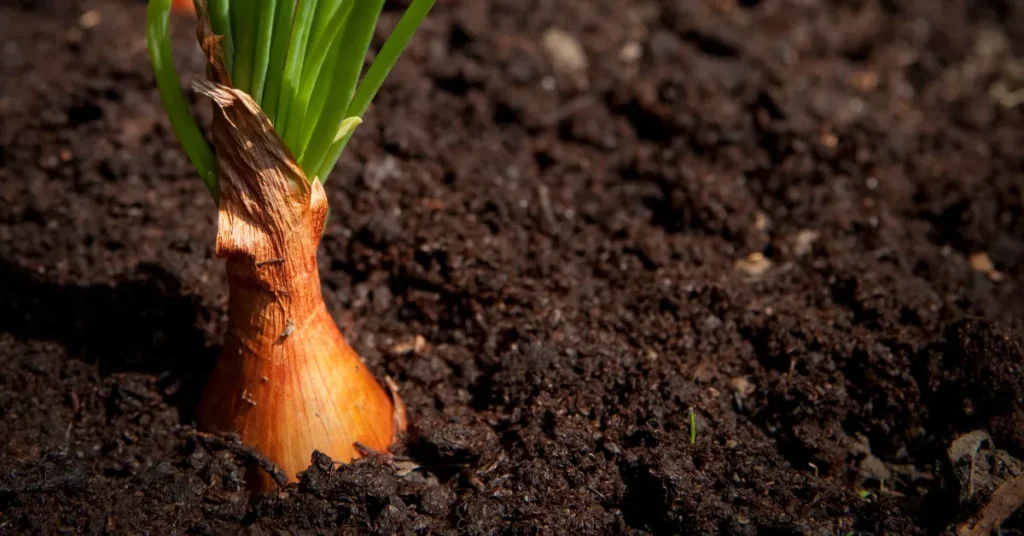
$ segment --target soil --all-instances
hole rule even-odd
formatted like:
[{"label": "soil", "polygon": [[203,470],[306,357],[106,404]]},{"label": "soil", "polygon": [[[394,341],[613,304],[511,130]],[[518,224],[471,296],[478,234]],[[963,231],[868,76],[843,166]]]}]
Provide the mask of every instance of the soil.
[{"label": "soil", "polygon": [[[0,426],[0,534],[837,534],[942,534],[977,513],[985,498],[962,499],[946,452],[956,437],[986,430],[1006,472],[1024,456],[1024,292],[1024,150],[1024,3],[1004,0],[441,1],[392,75],[326,187],[333,209],[320,252],[324,295],[342,330],[378,376],[394,377],[408,406],[412,428],[395,451],[343,467],[318,454],[298,485],[252,497],[242,481],[251,457],[228,439],[199,435],[193,427],[195,402],[215,359],[225,323],[226,282],[213,250],[215,206],[178,146],[160,107],[144,44],[145,3],[110,0],[19,0],[0,5]],[[175,18],[178,57],[187,82],[204,67],[189,19]],[[389,2],[375,47],[397,20],[402,2]],[[1003,534],[1024,534],[1024,515],[1004,522]],[[200,117],[208,118],[209,105],[192,96]]]}]

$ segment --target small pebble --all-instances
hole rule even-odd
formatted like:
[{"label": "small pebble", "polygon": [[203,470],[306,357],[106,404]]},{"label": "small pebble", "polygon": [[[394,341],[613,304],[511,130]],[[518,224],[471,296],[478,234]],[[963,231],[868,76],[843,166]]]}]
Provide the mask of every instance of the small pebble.
[{"label": "small pebble", "polygon": [[750,276],[756,277],[762,275],[771,267],[772,263],[760,252],[755,252],[742,259],[738,259],[735,263],[735,268]]},{"label": "small pebble", "polygon": [[798,232],[794,241],[794,253],[798,256],[803,256],[811,252],[814,244],[820,238],[820,233],[814,230],[806,229]]},{"label": "small pebble", "polygon": [[858,90],[865,93],[874,91],[879,86],[879,73],[871,70],[862,70],[854,73],[850,78],[850,83]]},{"label": "small pebble", "polygon": [[91,29],[99,25],[102,21],[102,14],[97,10],[91,10],[84,13],[79,20],[79,25],[85,29]]},{"label": "small pebble", "polygon": [[642,46],[637,41],[631,41],[624,44],[620,50],[619,57],[623,62],[630,63],[634,63],[640,59],[642,55]]},{"label": "small pebble", "polygon": [[1002,281],[1003,276],[995,267],[987,253],[980,251],[972,254],[969,258],[970,264],[975,271],[985,274],[989,279],[995,282]]},{"label": "small pebble", "polygon": [[549,28],[542,37],[542,45],[549,55],[555,69],[570,76],[582,86],[587,85],[586,72],[588,65],[587,57],[581,44],[572,34],[558,28]]}]

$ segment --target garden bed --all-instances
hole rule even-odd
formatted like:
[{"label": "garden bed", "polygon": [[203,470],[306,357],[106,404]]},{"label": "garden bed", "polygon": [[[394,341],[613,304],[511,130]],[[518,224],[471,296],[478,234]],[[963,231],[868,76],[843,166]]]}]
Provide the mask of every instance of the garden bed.
[{"label": "garden bed", "polygon": [[[961,434],[985,429],[1009,468],[1024,455],[1022,312],[1024,136],[1024,65],[1024,9],[1012,2],[923,1],[440,1],[387,83],[326,187],[333,210],[319,255],[325,298],[346,336],[378,376],[394,378],[409,409],[411,432],[391,456],[376,456],[340,469],[319,457],[296,487],[251,498],[242,483],[249,457],[227,439],[199,435],[192,426],[197,398],[218,351],[226,316],[223,265],[213,254],[216,208],[169,130],[148,64],[141,2],[48,0],[0,6],[0,342],[0,533],[269,533],[274,531],[378,533],[727,534],[936,534],[974,514],[984,498],[959,502],[946,451]],[[191,77],[204,68],[190,21],[179,16],[177,56]],[[397,4],[386,11],[380,37],[398,20]],[[1004,528],[1024,530],[1020,513]],[[190,96],[208,120],[209,104]]]}]

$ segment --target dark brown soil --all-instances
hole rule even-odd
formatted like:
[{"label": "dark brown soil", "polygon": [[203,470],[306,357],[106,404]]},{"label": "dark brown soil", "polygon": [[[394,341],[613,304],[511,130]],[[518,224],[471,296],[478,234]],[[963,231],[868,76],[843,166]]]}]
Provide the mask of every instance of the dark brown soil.
[{"label": "dark brown soil", "polygon": [[[334,208],[320,254],[325,296],[345,334],[378,374],[395,377],[411,413],[411,434],[392,456],[339,468],[318,456],[300,484],[269,496],[251,497],[242,488],[247,457],[226,442],[196,435],[193,405],[217,354],[226,293],[221,261],[213,257],[214,205],[182,154],[162,114],[145,50],[143,3],[111,0],[11,1],[0,7],[0,533],[395,534],[937,534],[950,529],[980,506],[959,504],[945,453],[954,437],[981,428],[1011,457],[1024,458],[1024,292],[1024,206],[1024,104],[1024,4],[1010,0],[591,0],[442,0],[383,91],[327,188]],[[554,26],[576,37],[590,63],[585,71],[570,71],[547,50],[543,35]],[[182,69],[198,74],[203,66],[187,19],[177,19]],[[1006,535],[1024,532],[1020,513],[1003,527]],[[999,274],[979,270],[979,252],[985,252]],[[418,335],[427,341],[418,351],[398,352]],[[387,9],[385,29],[396,22],[398,2]]]}]

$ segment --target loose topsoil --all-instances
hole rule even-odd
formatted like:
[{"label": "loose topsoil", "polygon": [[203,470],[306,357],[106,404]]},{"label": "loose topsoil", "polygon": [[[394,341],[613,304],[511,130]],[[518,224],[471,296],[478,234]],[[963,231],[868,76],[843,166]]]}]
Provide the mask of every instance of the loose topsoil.
[{"label": "loose topsoil", "polygon": [[[223,263],[213,256],[215,207],[168,128],[145,51],[142,1],[9,0],[0,4],[0,533],[7,534],[800,534],[937,534],[952,530],[986,503],[974,483],[1019,475],[1024,446],[1022,322],[1024,262],[1024,4],[1010,0],[644,0],[441,0],[385,87],[327,186],[333,210],[320,252],[324,294],[342,330],[379,377],[394,377],[409,408],[412,428],[394,452],[341,467],[318,455],[298,485],[264,496],[250,496],[242,482],[249,459],[229,438],[205,437],[193,428],[195,402],[216,357],[225,319]],[[959,487],[946,453],[955,437],[983,429],[998,467]],[[187,82],[204,68],[189,18],[177,17],[177,54]],[[396,21],[402,5],[389,2],[375,46]],[[1021,534],[1024,521],[1020,513],[1003,524],[1004,534]],[[208,120],[209,104],[192,96],[198,115]]]}]

